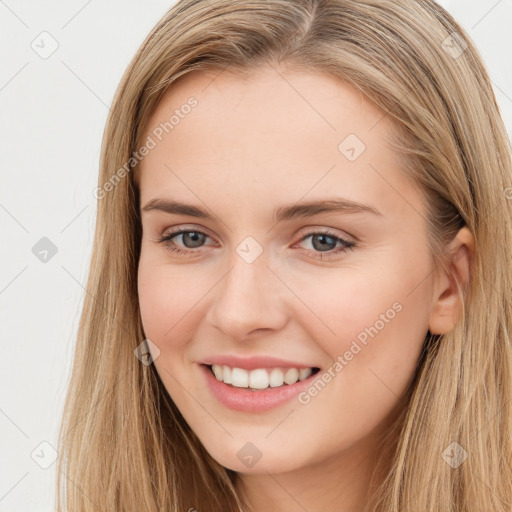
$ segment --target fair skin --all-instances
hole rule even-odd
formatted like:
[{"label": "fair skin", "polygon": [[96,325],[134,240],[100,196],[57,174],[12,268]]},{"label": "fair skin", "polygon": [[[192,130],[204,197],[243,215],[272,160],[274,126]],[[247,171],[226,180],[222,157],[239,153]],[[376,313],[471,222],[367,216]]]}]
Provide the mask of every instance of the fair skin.
[{"label": "fair skin", "polygon": [[[382,448],[377,440],[389,424],[392,412],[410,385],[427,331],[438,334],[452,330],[461,308],[453,278],[443,272],[434,274],[427,245],[425,211],[420,190],[404,180],[397,155],[385,143],[393,127],[378,108],[351,87],[328,75],[264,66],[249,79],[234,75],[198,72],[187,75],[166,92],[151,117],[144,139],[193,95],[199,103],[140,163],[140,208],[156,198],[180,201],[209,211],[212,219],[155,210],[141,211],[143,234],[138,274],[140,310],[145,334],[161,351],[154,364],[168,392],[213,459],[241,475],[238,485],[254,511],[359,512],[368,496],[368,482]],[[397,303],[402,307],[329,383],[305,405],[294,399],[268,412],[244,412],[226,409],[204,385],[198,362],[210,354],[266,355],[307,362],[325,372],[339,356],[346,353],[354,340]],[[327,212],[273,222],[273,210],[280,206],[341,197],[370,206],[380,212]],[[450,245],[451,270],[466,281],[473,242],[469,231],[464,227]],[[202,246],[193,236],[179,235],[170,242],[187,253],[178,255],[158,240],[172,229],[204,232]],[[350,134],[355,134],[367,148],[352,162],[337,147]],[[246,262],[235,250],[250,235],[264,250],[252,263]],[[252,442],[263,456],[250,468],[236,454],[247,442]],[[326,230],[356,245],[340,252],[343,243],[327,237],[329,257],[322,260],[322,233]]]}]

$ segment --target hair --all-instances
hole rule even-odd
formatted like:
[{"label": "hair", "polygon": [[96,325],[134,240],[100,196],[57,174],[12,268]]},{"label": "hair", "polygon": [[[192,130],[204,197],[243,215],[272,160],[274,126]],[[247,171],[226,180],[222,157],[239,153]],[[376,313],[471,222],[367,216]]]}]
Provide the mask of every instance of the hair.
[{"label": "hair", "polygon": [[[403,175],[422,190],[427,211],[428,243],[436,269],[451,271],[446,254],[447,243],[466,225],[475,241],[469,282],[463,284],[454,276],[463,307],[454,329],[442,335],[427,334],[411,387],[402,399],[400,414],[384,440],[392,460],[372,502],[366,504],[367,512],[395,512],[413,509],[417,512],[509,512],[512,506],[512,360],[511,329],[512,279],[510,270],[512,171],[510,144],[484,64],[469,36],[450,14],[432,0],[181,0],[164,15],[144,41],[125,72],[114,97],[101,148],[96,227],[92,255],[71,376],[59,437],[57,473],[57,510],[178,511],[193,509],[223,512],[247,507],[235,488],[237,473],[218,464],[206,451],[169,396],[152,364],[143,365],[133,353],[145,338],[138,305],[137,272],[142,233],[135,152],[163,93],[180,77],[195,70],[226,72],[246,76],[265,63],[284,63],[293,69],[330,74],[355,88],[377,105],[394,126],[391,147],[400,155]],[[457,454],[467,452],[467,459],[453,468],[442,455],[455,446]]]}]

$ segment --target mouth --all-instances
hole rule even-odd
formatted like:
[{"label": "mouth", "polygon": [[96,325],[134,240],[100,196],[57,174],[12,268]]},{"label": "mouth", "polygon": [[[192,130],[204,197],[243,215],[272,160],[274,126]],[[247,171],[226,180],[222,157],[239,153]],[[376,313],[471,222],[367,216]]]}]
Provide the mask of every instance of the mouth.
[{"label": "mouth", "polygon": [[255,392],[261,392],[272,388],[277,389],[285,387],[292,386],[298,382],[311,378],[321,370],[317,367],[302,368],[288,367],[280,367],[258,368],[251,370],[247,370],[242,368],[216,364],[202,364],[215,378],[218,381],[232,388],[244,389]]}]

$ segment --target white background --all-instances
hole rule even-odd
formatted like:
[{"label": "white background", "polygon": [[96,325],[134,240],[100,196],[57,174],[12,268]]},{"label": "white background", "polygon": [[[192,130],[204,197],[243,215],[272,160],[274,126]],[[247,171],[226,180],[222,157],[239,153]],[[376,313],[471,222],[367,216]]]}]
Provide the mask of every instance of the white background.
[{"label": "white background", "polygon": [[[96,200],[91,193],[97,184],[100,143],[110,103],[123,72],[147,34],[174,2],[160,0],[151,2],[80,0],[47,2],[0,0],[1,73],[0,78],[0,137],[2,141],[0,203],[1,241],[0,291],[1,337],[0,370],[0,512],[54,510],[55,463],[44,469],[36,463],[49,464],[52,460],[51,445],[56,446],[57,433],[74,350],[75,337],[83,298],[95,220]],[[508,130],[512,134],[512,0],[446,1],[441,2],[465,28],[476,43],[487,65]],[[58,42],[58,48],[48,59],[42,59],[30,46],[44,30]],[[59,250],[44,264],[32,252],[32,247],[43,237],[48,237]]]}]

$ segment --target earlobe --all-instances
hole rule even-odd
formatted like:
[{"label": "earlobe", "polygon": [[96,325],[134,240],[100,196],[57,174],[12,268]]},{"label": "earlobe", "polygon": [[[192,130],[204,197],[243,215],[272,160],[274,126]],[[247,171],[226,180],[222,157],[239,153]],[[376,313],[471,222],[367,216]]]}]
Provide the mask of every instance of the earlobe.
[{"label": "earlobe", "polygon": [[457,281],[462,289],[468,285],[471,275],[471,263],[473,259],[474,251],[474,239],[472,234],[468,228],[465,226],[461,228],[448,247],[447,256],[447,265],[448,271],[441,270],[435,284],[432,309],[430,318],[429,329],[432,334],[443,334],[452,330],[456,324],[461,311],[462,305],[457,284]]}]

